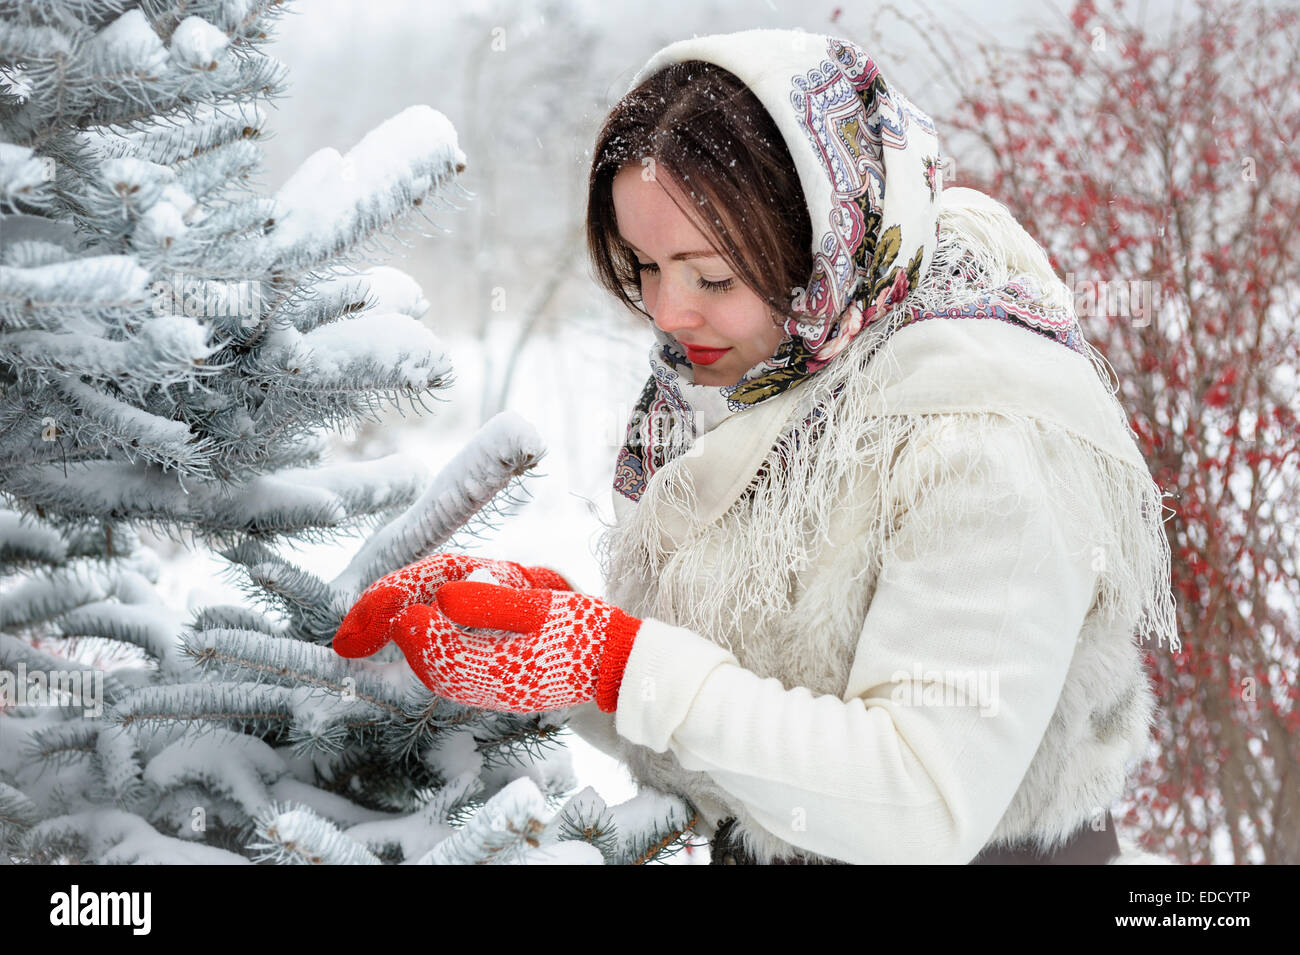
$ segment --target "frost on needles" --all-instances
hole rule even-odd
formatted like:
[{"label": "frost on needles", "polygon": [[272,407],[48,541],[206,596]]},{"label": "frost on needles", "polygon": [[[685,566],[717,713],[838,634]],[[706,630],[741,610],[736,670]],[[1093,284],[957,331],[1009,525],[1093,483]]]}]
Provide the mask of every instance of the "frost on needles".
[{"label": "frost on needles", "polygon": [[[611,810],[590,789],[577,794],[562,744],[563,712],[518,716],[468,709],[430,695],[392,646],[365,661],[340,658],[329,644],[346,611],[370,581],[440,549],[502,509],[545,451],[533,427],[511,412],[496,416],[435,476],[403,454],[352,463],[326,461],[327,436],[404,400],[413,405],[452,382],[452,362],[422,317],[429,307],[416,283],[398,269],[365,267],[364,256],[413,218],[447,206],[467,162],[449,120],[428,106],[413,106],[380,124],[345,153],[326,148],[309,157],[273,197],[254,190],[267,102],[285,90],[285,68],[264,51],[284,4],[267,0],[0,0],[0,663],[0,854],[12,861],[107,863],[643,863],[664,857],[688,838],[693,810],[677,800],[648,793]],[[249,604],[206,606],[187,617],[159,596],[159,557],[139,539],[142,527],[225,557]],[[366,541],[334,580],[297,567],[285,543],[330,541],[360,528]]]}]

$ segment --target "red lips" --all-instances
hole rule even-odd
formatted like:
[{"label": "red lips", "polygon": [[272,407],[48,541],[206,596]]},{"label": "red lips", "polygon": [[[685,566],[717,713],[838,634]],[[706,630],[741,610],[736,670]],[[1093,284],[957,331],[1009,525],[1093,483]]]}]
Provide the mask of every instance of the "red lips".
[{"label": "red lips", "polygon": [[730,348],[706,348],[689,345],[684,345],[689,360],[694,364],[706,365],[714,363],[730,350]]}]

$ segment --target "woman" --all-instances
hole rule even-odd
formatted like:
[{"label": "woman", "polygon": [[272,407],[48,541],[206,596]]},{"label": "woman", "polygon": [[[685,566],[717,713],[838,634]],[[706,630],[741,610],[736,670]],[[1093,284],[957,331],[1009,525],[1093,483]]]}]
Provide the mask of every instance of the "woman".
[{"label": "woman", "polygon": [[[339,653],[363,656],[393,637],[431,690],[469,704],[521,712],[572,706],[571,727],[624,762],[642,783],[689,798],[718,863],[1156,862],[1117,840],[1108,808],[1122,792],[1128,763],[1144,756],[1154,704],[1139,643],[1153,636],[1177,650],[1159,493],[1046,255],[1000,204],[970,189],[942,189],[935,129],[850,41],[778,29],[682,40],[658,52],[642,69],[598,136],[590,181],[588,244],[601,283],[653,322],[652,368],[615,467],[615,523],[603,540],[606,599],[574,593],[554,570],[440,554],[371,585],[334,640]],[[460,627],[513,629],[521,637],[497,642]],[[463,580],[485,568],[504,586]]]}]

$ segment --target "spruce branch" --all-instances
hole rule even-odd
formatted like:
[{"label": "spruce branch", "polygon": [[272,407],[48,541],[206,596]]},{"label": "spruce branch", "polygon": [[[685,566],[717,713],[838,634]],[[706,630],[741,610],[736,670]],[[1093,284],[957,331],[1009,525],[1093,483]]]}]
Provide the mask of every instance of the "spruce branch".
[{"label": "spruce branch", "polygon": [[363,661],[344,659],[328,648],[291,638],[271,636],[251,630],[216,628],[187,632],[182,638],[183,651],[202,671],[218,680],[233,682],[243,678],[290,687],[313,686],[348,700],[358,700],[394,718],[404,713],[405,696],[402,687],[395,686],[377,665]]},{"label": "spruce branch", "polygon": [[24,759],[31,764],[44,764],[55,769],[65,768],[79,761],[93,759],[97,752],[98,737],[102,724],[86,720],[70,720],[63,723],[37,730],[29,736],[24,745]]},{"label": "spruce branch", "polygon": [[621,837],[613,814],[592,787],[588,786],[570,798],[548,828],[551,841],[577,840],[595,846],[607,863],[612,863],[616,858]]},{"label": "spruce branch", "polygon": [[545,713],[523,716],[485,711],[483,727],[487,735],[485,741],[478,746],[485,768],[508,766],[524,766],[541,761],[547,753],[564,745],[558,736],[565,728],[563,724],[557,724]]},{"label": "spruce branch", "polygon": [[[129,693],[129,689],[114,673],[105,673],[95,667],[67,658],[44,652],[9,634],[0,633],[0,668],[15,673],[57,675],[61,686],[70,687],[74,685],[70,677],[75,676],[80,687],[80,698],[84,700],[89,685],[91,693],[98,687],[102,687],[104,703],[109,706]],[[74,713],[77,709],[75,705],[68,708]]]},{"label": "spruce branch", "polygon": [[7,855],[14,852],[26,832],[40,820],[40,812],[36,804],[19,789],[0,781],[0,854]]},{"label": "spruce branch", "polygon": [[240,683],[202,683],[149,687],[129,694],[105,714],[109,722],[125,727],[173,724],[189,724],[199,731],[216,729],[220,723],[239,731],[264,735],[274,732],[286,732],[294,719],[293,691],[286,687],[270,685],[247,685]]},{"label": "spruce branch", "polygon": [[45,819],[29,829],[23,840],[23,854],[39,863],[69,862],[87,864],[246,864],[249,860],[231,852],[163,835],[140,816],[117,808],[97,808]]},{"label": "spruce branch", "polygon": [[545,800],[534,782],[525,776],[512,782],[493,795],[464,826],[440,842],[419,860],[420,864],[451,865],[510,863],[519,859],[527,849],[538,847],[546,825]]},{"label": "spruce branch", "polygon": [[307,807],[290,804],[274,804],[258,814],[256,821],[257,841],[248,846],[256,854],[255,859],[280,864],[381,864],[374,854]]},{"label": "spruce branch", "polygon": [[681,797],[643,788],[637,796],[611,809],[615,824],[624,835],[616,854],[616,864],[642,865],[662,861],[680,852],[693,836],[693,828],[699,821],[698,811]]},{"label": "spruce branch", "polygon": [[541,440],[531,425],[513,412],[503,412],[487,422],[455,457],[442,470],[417,501],[380,531],[372,536],[333,583],[338,589],[357,595],[373,581],[442,548],[445,542],[514,479],[533,467],[545,453]]},{"label": "spruce branch", "polygon": [[402,718],[385,726],[381,740],[382,748],[395,758],[408,759],[439,742],[441,734],[448,730],[481,726],[486,711],[465,706],[432,694],[422,685],[413,683],[408,689],[403,699]]}]

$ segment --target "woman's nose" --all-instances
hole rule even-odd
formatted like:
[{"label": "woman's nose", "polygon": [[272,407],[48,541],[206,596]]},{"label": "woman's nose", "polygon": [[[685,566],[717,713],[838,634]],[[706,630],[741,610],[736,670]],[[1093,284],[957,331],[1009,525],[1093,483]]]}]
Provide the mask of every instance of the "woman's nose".
[{"label": "woman's nose", "polygon": [[681,329],[697,327],[703,323],[703,316],[694,305],[693,298],[686,290],[679,288],[675,282],[660,280],[657,292],[653,317],[656,324],[665,333],[672,334]]}]

